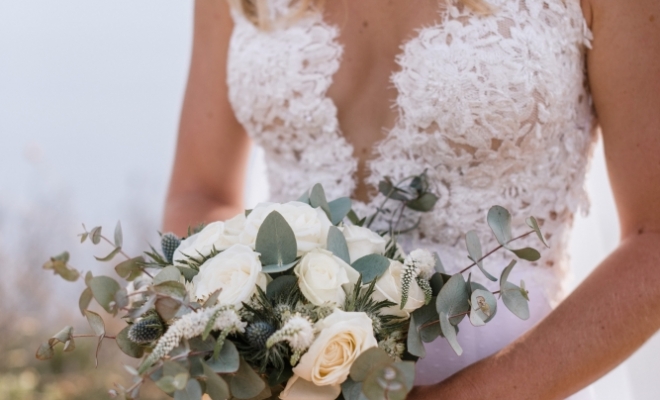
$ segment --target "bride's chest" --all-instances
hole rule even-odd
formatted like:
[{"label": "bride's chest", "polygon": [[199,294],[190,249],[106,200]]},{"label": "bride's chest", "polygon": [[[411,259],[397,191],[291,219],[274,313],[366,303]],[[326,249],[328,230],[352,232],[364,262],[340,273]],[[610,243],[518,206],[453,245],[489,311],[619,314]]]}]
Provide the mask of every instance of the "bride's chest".
[{"label": "bride's chest", "polygon": [[268,134],[281,135],[283,129],[313,135],[343,131],[349,138],[355,130],[340,125],[342,116],[353,114],[352,120],[368,120],[365,125],[389,129],[397,122],[418,130],[440,130],[460,141],[476,126],[489,132],[489,136],[516,139],[524,125],[563,123],[589,102],[584,88],[583,51],[584,34],[582,17],[560,0],[545,2],[531,0],[522,8],[507,4],[488,17],[478,17],[466,10],[451,6],[437,16],[436,22],[421,29],[401,46],[370,46],[369,25],[351,24],[352,32],[340,32],[336,26],[326,23],[320,15],[307,17],[285,28],[262,31],[237,16],[229,51],[228,66],[229,96],[238,118],[255,138],[264,140],[275,139]]}]

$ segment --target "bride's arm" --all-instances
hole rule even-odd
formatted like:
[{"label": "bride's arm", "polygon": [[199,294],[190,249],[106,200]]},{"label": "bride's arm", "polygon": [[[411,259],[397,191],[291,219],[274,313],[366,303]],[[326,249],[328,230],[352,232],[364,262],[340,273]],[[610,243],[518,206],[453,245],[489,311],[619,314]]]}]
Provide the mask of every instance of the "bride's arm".
[{"label": "bride's arm", "polygon": [[660,3],[656,0],[591,0],[592,26],[595,37],[588,59],[590,82],[603,135],[607,164],[620,219],[622,238],[619,246],[555,311],[528,333],[498,353],[460,372],[439,385],[416,389],[410,399],[562,399],[597,380],[628,357],[660,328],[660,171]]},{"label": "bride's arm", "polygon": [[228,100],[226,80],[226,60],[228,44],[233,26],[226,0],[197,0],[195,4],[195,19],[192,58],[182,111],[175,160],[165,207],[164,230],[184,234],[189,225],[228,218],[242,211],[242,196],[250,142],[242,127],[236,119]]}]

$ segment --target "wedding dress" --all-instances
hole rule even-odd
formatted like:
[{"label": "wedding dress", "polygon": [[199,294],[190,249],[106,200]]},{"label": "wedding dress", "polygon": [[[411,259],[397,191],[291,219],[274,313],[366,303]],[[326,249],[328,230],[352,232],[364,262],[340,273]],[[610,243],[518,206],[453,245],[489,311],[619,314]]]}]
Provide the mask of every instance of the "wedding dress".
[{"label": "wedding dress", "polygon": [[[401,68],[390,77],[398,92],[396,100],[399,116],[395,126],[375,146],[366,183],[374,187],[387,175],[395,181],[428,168],[428,176],[439,199],[433,211],[424,215],[419,229],[404,237],[406,251],[418,247],[437,251],[450,274],[468,265],[463,237],[467,231],[476,228],[485,250],[498,246],[485,221],[488,207],[498,204],[512,211],[514,234],[526,231],[525,217],[536,216],[550,248],[546,248],[532,235],[519,243],[541,249],[542,257],[537,263],[519,262],[509,279],[513,282],[524,280],[530,293],[531,319],[522,322],[501,305],[496,317],[485,327],[473,328],[466,318],[460,325],[458,339],[465,351],[458,357],[442,337],[427,346],[427,356],[417,364],[417,385],[438,382],[466,366],[499,350],[543,318],[563,298],[569,264],[567,245],[574,213],[589,206],[583,184],[595,137],[592,129],[594,114],[585,75],[585,51],[591,40],[578,0],[488,0],[495,10],[490,16],[477,16],[468,8],[452,2],[439,8],[439,23],[423,28],[403,46],[397,61]],[[251,137],[264,149],[272,201],[293,200],[315,183],[322,183],[330,199],[353,193],[358,162],[338,123],[336,107],[326,93],[341,62],[342,46],[337,42],[338,28],[325,22],[320,12],[269,30],[260,30],[238,13],[234,13],[235,26],[228,53],[228,75],[229,97],[237,117]],[[485,267],[496,276],[516,256],[500,251],[485,261]],[[358,214],[367,215],[383,200],[379,193],[367,203],[353,202]],[[269,0],[273,18],[288,14],[287,0]],[[495,290],[499,289],[477,271],[473,271],[472,278]]]}]

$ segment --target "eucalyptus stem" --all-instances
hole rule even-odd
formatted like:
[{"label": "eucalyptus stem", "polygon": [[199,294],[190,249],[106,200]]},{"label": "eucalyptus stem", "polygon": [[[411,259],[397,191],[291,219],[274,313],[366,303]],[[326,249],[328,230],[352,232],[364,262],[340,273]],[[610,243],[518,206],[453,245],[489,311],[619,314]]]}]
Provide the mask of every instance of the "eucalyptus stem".
[{"label": "eucalyptus stem", "polygon": [[[99,335],[91,334],[80,334],[76,335],[73,335],[70,337],[75,338],[85,338],[92,337],[96,338],[100,336]],[[116,340],[116,336],[111,336],[103,335],[103,338],[106,339]]]},{"label": "eucalyptus stem", "polygon": [[[500,244],[499,246],[490,251],[479,259],[468,266],[459,272],[461,274],[465,272],[476,265],[477,265],[477,263],[483,260],[498,250],[504,247],[504,245]],[[535,232],[536,231],[532,230],[512,239],[505,244],[507,244],[523,238]]]}]

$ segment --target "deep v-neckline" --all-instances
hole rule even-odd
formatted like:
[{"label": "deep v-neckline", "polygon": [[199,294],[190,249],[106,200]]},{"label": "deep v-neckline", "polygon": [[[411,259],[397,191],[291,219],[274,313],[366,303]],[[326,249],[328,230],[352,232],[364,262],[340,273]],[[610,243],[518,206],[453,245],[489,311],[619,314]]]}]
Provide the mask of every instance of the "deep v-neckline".
[{"label": "deep v-neckline", "polygon": [[[354,140],[346,135],[345,124],[342,124],[339,118],[340,111],[337,105],[338,101],[329,94],[336,83],[337,76],[345,62],[343,55],[346,45],[340,40],[342,29],[338,23],[328,22],[322,13],[318,23],[339,32],[339,36],[332,39],[333,43],[342,49],[342,56],[339,61],[339,68],[327,77],[332,81],[323,96],[333,104],[336,111],[334,117],[338,132],[339,139],[352,149],[352,158],[358,166],[363,162],[363,171],[358,167],[351,179],[353,180],[353,189],[350,195],[354,200],[364,206],[372,202],[377,190],[374,185],[368,183],[372,174],[369,165],[378,158],[377,149],[378,145],[390,138],[395,127],[400,123],[402,111],[399,100],[401,93],[392,82],[395,76],[404,72],[402,66],[405,65],[406,47],[418,40],[428,31],[441,29],[446,18],[447,7],[443,7],[440,2],[434,11],[435,17],[432,23],[427,23],[417,28],[411,28],[406,39],[400,40],[392,60],[395,67],[387,75],[387,85],[391,87],[394,93],[393,97],[388,99],[389,107],[392,111],[390,126],[381,126],[377,128],[383,133],[367,146],[367,157],[361,158]],[[358,200],[356,194],[361,195]],[[363,192],[359,193],[361,188]]]}]

